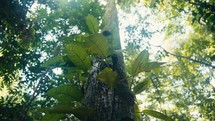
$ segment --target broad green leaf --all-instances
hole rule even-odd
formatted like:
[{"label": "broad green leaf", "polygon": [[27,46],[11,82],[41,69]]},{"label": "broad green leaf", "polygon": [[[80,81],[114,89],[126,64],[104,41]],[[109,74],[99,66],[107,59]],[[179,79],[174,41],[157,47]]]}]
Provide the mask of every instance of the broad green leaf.
[{"label": "broad green leaf", "polygon": [[38,110],[41,112],[48,113],[49,112],[49,108],[39,108]]},{"label": "broad green leaf", "polygon": [[148,72],[154,69],[158,68],[163,64],[165,63],[163,62],[149,62],[149,54],[147,50],[143,50],[138,56],[135,60],[133,64],[132,65],[131,72],[132,76],[136,76],[138,73],[143,72],[143,71]]},{"label": "broad green leaf", "polygon": [[84,42],[85,41],[85,37],[89,36],[87,35],[89,34],[74,34],[76,35],[72,35],[68,37],[63,38],[65,39],[63,40],[68,43],[73,41],[74,43],[74,41],[77,42]]},{"label": "broad green leaf", "polygon": [[167,121],[173,121],[171,118],[159,112],[151,110],[143,110],[142,112],[153,117]]},{"label": "broad green leaf", "polygon": [[78,43],[72,43],[65,46],[67,55],[72,62],[79,68],[85,70],[83,71],[87,71],[91,66],[91,60],[90,56],[89,56],[84,48]]},{"label": "broad green leaf", "polygon": [[98,33],[96,34],[91,35],[86,38],[86,48],[90,54],[94,54],[98,55],[103,58],[105,58],[110,55],[111,52],[110,51],[111,49],[109,48],[111,48],[109,44],[107,39],[101,34]]},{"label": "broad green leaf", "polygon": [[59,75],[68,79],[74,79],[74,78],[79,80],[80,81],[86,81],[88,77],[88,73],[86,72],[85,74],[82,70],[72,67],[65,67],[61,68],[65,71],[64,72],[62,75]]},{"label": "broad green leaf", "polygon": [[132,65],[132,71],[131,72],[133,73],[131,73],[133,77],[137,75],[138,73],[142,72],[141,67],[142,65],[149,62],[149,54],[147,50],[143,50],[138,56],[135,60],[133,64],[132,63],[133,67]]},{"label": "broad green leaf", "polygon": [[64,72],[62,76],[68,79],[74,79],[75,76],[77,76],[77,74],[82,72],[83,71],[74,67],[63,67],[62,70],[63,68]]},{"label": "broad green leaf", "polygon": [[101,72],[97,77],[97,79],[108,85],[110,87],[112,87],[116,85],[117,81],[117,73],[115,71],[111,71],[113,70],[109,68],[105,68],[105,69],[101,71]]},{"label": "broad green leaf", "polygon": [[89,14],[88,15],[85,20],[86,20],[86,23],[90,32],[94,34],[94,33],[98,33],[99,29],[99,24],[97,19],[93,16]]},{"label": "broad green leaf", "polygon": [[65,105],[59,105],[55,107],[52,108],[52,110],[51,108],[49,112],[52,113],[68,114],[72,114],[81,120],[85,120],[89,117],[93,115],[94,112],[93,109],[84,107],[73,107]]},{"label": "broad green leaf", "polygon": [[63,117],[65,114],[57,114],[49,113],[45,113],[45,117],[44,115],[41,121],[59,121],[59,119]]},{"label": "broad green leaf", "polygon": [[143,81],[138,83],[133,89],[133,93],[136,95],[140,93],[146,89],[147,88],[148,88],[151,82],[151,81],[146,79],[146,80]]},{"label": "broad green leaf", "polygon": [[83,95],[80,89],[75,85],[60,85],[60,86],[53,88],[48,91],[48,95],[51,96],[61,102],[66,102],[77,101],[81,101],[81,100],[83,97]]},{"label": "broad green leaf", "polygon": [[148,72],[152,70],[160,67],[161,65],[165,63],[166,62],[147,62],[149,63],[145,63],[141,66],[140,71],[144,71]]},{"label": "broad green leaf", "polygon": [[65,64],[65,62],[63,58],[63,56],[56,56],[52,57],[46,61],[46,62],[42,64],[42,67],[52,67],[55,66],[53,67],[59,66]]},{"label": "broad green leaf", "polygon": [[138,106],[137,102],[136,101],[134,105],[135,117],[135,121],[141,121],[141,113]]},{"label": "broad green leaf", "polygon": [[72,62],[68,56],[63,56],[64,62],[65,60],[65,65],[61,66],[61,68],[73,68],[79,70],[81,69],[78,69],[74,63]]}]

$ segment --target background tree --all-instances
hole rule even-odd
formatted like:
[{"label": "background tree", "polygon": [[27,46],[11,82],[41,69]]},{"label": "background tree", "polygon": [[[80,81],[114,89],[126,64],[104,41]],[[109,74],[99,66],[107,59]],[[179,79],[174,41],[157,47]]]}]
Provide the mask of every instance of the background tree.
[{"label": "background tree", "polygon": [[[172,1],[164,0],[157,2],[154,1],[146,3],[146,4],[153,8],[154,12],[159,15],[160,19],[164,24],[166,23],[165,31],[166,35],[165,41],[171,42],[171,41],[175,42],[174,49],[166,51],[163,47],[158,46],[161,50],[159,55],[158,53],[158,58],[163,58],[163,53],[171,58],[169,62],[171,66],[164,67],[159,73],[153,73],[159,77],[159,78],[153,80],[153,84],[154,90],[157,94],[157,102],[156,100],[153,105],[161,108],[156,110],[164,110],[161,112],[167,113],[165,105],[167,101],[173,104],[172,111],[177,113],[173,113],[171,117],[181,120],[201,119],[205,119],[214,120],[214,111],[208,109],[206,110],[210,112],[205,113],[205,106],[209,104],[211,109],[214,103],[214,96],[213,98],[214,87],[213,83],[214,77],[214,63],[212,58],[214,51],[214,30],[211,28],[214,28],[214,21],[211,20],[214,19],[214,10],[209,8],[214,8],[214,1]],[[150,102],[155,99],[154,93],[151,93],[152,99]],[[187,30],[188,25],[190,27],[191,31]],[[210,104],[208,102],[209,99],[211,102]],[[195,111],[197,113],[190,113]],[[171,71],[167,70],[171,69]],[[169,85],[167,89],[167,85]]]}]

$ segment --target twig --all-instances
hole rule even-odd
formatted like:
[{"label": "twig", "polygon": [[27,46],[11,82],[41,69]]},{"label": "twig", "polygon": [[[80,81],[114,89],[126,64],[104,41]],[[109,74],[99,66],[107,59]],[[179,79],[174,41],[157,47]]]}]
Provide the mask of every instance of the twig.
[{"label": "twig", "polygon": [[[46,74],[54,68],[48,68],[50,69],[46,69],[44,73],[42,73],[40,77],[37,79],[38,83],[36,86],[34,91],[31,97],[26,104],[26,106],[24,107],[22,112],[21,113],[20,119],[18,120],[22,121],[25,120],[26,116],[27,113],[31,105],[31,104],[38,95],[40,93],[36,93],[40,90],[40,86],[42,82],[42,78],[45,77]],[[60,45],[59,45],[55,48],[54,53],[55,51],[54,56],[58,55],[60,51],[59,52]]]},{"label": "twig", "polygon": [[39,81],[38,84],[36,86],[34,91],[31,97],[26,104],[26,105],[21,113],[20,120],[21,121],[25,120],[25,118],[30,106],[31,106],[31,104],[36,97],[37,97],[39,93],[37,93],[39,90],[39,86],[41,85],[42,81],[42,77],[46,77],[45,76],[50,70],[51,69],[47,69],[44,73],[42,73],[41,77],[37,80]]},{"label": "twig", "polygon": [[167,50],[160,46],[153,45],[152,44],[149,43],[149,45],[151,45],[155,47],[158,47],[162,49],[163,50],[165,50],[163,51],[170,55],[177,57],[186,59],[200,64],[210,67],[213,69],[215,69],[215,65],[214,67],[212,64],[201,61],[194,59],[193,59],[189,57],[184,56],[175,54],[167,51]]}]

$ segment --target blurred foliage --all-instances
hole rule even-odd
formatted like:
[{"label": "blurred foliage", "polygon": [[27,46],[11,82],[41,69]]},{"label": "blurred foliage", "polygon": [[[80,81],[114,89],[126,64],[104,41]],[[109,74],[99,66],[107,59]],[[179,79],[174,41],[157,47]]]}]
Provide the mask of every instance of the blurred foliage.
[{"label": "blurred foliage", "polygon": [[152,88],[145,91],[142,95],[148,95],[143,102],[146,103],[150,103],[150,105],[144,107],[148,109],[157,109],[175,119],[180,120],[214,120],[214,110],[210,110],[209,107],[213,107],[214,101],[215,100],[214,95],[215,88],[214,84],[214,63],[213,56],[215,52],[215,35],[215,22],[215,10],[214,12],[215,5],[214,1],[198,0],[187,0],[183,1],[177,0],[153,0],[151,1],[146,1],[142,2],[145,6],[150,7],[159,19],[159,21],[165,25],[163,31],[165,34],[165,42],[173,42],[174,44],[172,49],[165,50],[163,47],[157,46],[158,47],[148,44],[149,48],[157,48],[161,49],[157,53],[157,59],[164,59],[169,61],[166,66],[162,66],[160,69],[155,71],[150,74],[145,74],[145,78],[151,79],[153,86]]}]

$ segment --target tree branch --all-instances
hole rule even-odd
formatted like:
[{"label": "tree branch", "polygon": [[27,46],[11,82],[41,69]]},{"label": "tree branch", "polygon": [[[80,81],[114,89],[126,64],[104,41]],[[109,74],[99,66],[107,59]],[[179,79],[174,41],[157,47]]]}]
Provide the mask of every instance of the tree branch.
[{"label": "tree branch", "polygon": [[40,90],[40,86],[42,82],[42,78],[46,76],[45,75],[51,70],[49,69],[48,69],[43,73],[42,74],[38,80],[38,84],[37,84],[31,97],[26,104],[26,105],[21,113],[20,120],[21,121],[25,120],[26,115],[31,105],[34,100],[38,95],[40,93],[36,93]]},{"label": "tree branch", "polygon": [[[43,77],[46,77],[46,74],[52,70],[53,68],[54,67],[50,68],[49,68],[44,71],[46,72],[43,72],[39,78],[37,80],[38,83],[35,87],[34,91],[32,95],[26,104],[26,105],[22,111],[20,117],[19,121],[20,119],[20,121],[24,121],[26,117],[26,115],[31,105],[34,100],[39,94],[40,93],[36,93],[40,90],[41,86]],[[59,45],[55,48],[54,52],[54,56],[58,55],[60,51],[59,52],[60,45]]]},{"label": "tree branch", "polygon": [[170,55],[181,58],[189,60],[193,62],[198,63],[204,65],[208,67],[210,67],[214,69],[215,69],[215,65],[214,67],[212,64],[205,62],[194,59],[192,59],[192,58],[180,55],[169,52],[167,50],[160,46],[156,46],[151,44],[149,44],[155,47],[159,47],[160,48],[165,52]]}]

